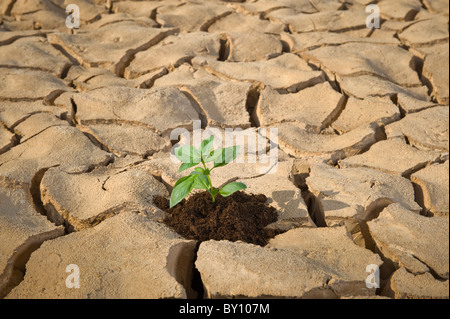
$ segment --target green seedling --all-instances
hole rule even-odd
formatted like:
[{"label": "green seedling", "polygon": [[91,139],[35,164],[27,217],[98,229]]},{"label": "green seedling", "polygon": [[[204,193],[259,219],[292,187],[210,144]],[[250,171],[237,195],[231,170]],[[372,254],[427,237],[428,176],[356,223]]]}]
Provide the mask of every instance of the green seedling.
[{"label": "green seedling", "polygon": [[[176,182],[171,195],[170,204],[171,208],[175,206],[182,201],[185,197],[189,195],[193,189],[207,190],[210,194],[214,203],[218,194],[226,198],[236,192],[248,188],[245,184],[237,182],[232,182],[227,184],[222,187],[218,188],[213,187],[210,176],[211,172],[216,168],[225,166],[235,160],[239,152],[239,146],[234,146],[222,149],[213,149],[214,135],[208,139],[203,141],[198,150],[193,146],[182,146],[175,149],[175,155],[182,163],[179,170],[181,172],[202,164],[202,167],[197,167],[187,176],[183,177]],[[214,163],[211,168],[207,168],[207,163]]]}]

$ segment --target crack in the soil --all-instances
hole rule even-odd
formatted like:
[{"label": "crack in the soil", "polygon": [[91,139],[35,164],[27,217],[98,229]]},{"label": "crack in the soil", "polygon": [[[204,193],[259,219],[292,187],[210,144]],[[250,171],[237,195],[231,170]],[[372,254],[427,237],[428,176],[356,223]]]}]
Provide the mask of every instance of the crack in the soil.
[{"label": "crack in the soil", "polygon": [[325,217],[324,211],[319,199],[310,191],[308,186],[306,180],[310,175],[311,170],[309,164],[301,164],[298,167],[295,162],[292,167],[291,176],[291,181],[296,187],[300,189],[302,197],[307,207],[308,213],[311,219],[317,227],[328,227],[326,222]]},{"label": "crack in the soil", "polygon": [[261,92],[264,88],[260,85],[252,85],[252,86],[248,92],[246,103],[246,109],[249,114],[250,121],[251,125],[251,127],[255,127],[257,128],[261,126],[261,123],[259,119],[256,110],[257,112],[257,107],[260,102],[260,98]]},{"label": "crack in the soil", "polygon": [[48,240],[52,240],[59,237],[64,236],[64,230],[60,228],[45,233],[41,233],[30,237],[20,246],[16,248],[15,252],[8,261],[4,272],[0,276],[0,299],[4,298],[16,287],[23,281],[26,273],[26,265],[30,258],[32,253],[39,249],[44,242]]},{"label": "crack in the soil", "polygon": [[231,40],[229,36],[225,33],[220,35],[220,44],[219,57],[218,61],[223,61],[221,62],[227,61],[230,56],[231,52]]},{"label": "crack in the soil", "polygon": [[201,280],[201,276],[195,265],[197,258],[197,253],[201,242],[192,241],[189,243],[181,243],[172,247],[171,248],[167,257],[167,269],[173,278],[174,277],[177,282],[182,285],[186,292],[187,299],[203,299],[204,293],[203,284]]},{"label": "crack in the soil", "polygon": [[164,32],[162,32],[146,43],[137,48],[128,50],[115,66],[115,74],[119,77],[124,78],[125,69],[131,64],[135,57],[137,53],[148,50],[150,48],[156,45],[162,41],[169,36],[178,33],[180,29],[169,29]]},{"label": "crack in the soil", "polygon": [[79,61],[72,55],[62,47],[62,45],[56,43],[52,43],[50,40],[49,42],[53,47],[64,55],[69,60],[71,64],[77,66],[77,65],[81,65]]},{"label": "crack in the soil", "polygon": [[[38,67],[26,66],[14,65],[0,64],[0,68],[4,69],[19,70],[35,71],[39,71],[47,73],[58,76],[58,78],[61,74],[53,73],[56,71],[42,67]],[[61,73],[63,74],[69,67],[70,69],[71,64],[67,63],[66,63]],[[60,78],[63,78],[62,75]]]},{"label": "crack in the soil", "polygon": [[332,127],[333,124],[338,120],[340,116],[344,111],[346,107],[349,98],[345,94],[341,93],[342,95],[336,107],[323,122],[322,126],[321,127],[321,132],[322,132],[328,128]]},{"label": "crack in the soil", "polygon": [[200,247],[201,243],[202,242],[198,242],[195,247],[194,253],[194,257],[192,263],[193,269],[192,273],[191,288],[196,294],[196,299],[205,299],[205,289],[201,276],[201,274],[198,269],[197,269],[195,264],[197,260],[198,256],[198,251]]},{"label": "crack in the soil", "polygon": [[68,92],[67,91],[58,89],[49,93],[43,100],[43,104],[47,106],[55,106],[54,101],[60,96],[64,93]]},{"label": "crack in the soil", "polygon": [[206,111],[203,107],[200,102],[192,92],[187,87],[183,87],[179,89],[186,97],[189,101],[190,101],[191,105],[198,114],[201,122],[201,128],[204,129],[208,126],[209,122],[209,119]]},{"label": "crack in the soil", "polygon": [[101,150],[115,155],[119,157],[121,155],[117,153],[107,145],[105,144],[87,128],[83,127],[77,126],[78,130],[84,134],[90,141],[93,145],[97,147]]},{"label": "crack in the soil", "polygon": [[22,38],[33,37],[46,37],[46,33],[42,32],[39,30],[35,30],[36,32],[36,34],[24,35],[19,35],[12,37],[9,39],[4,41],[0,41],[0,46],[5,46],[13,43],[17,40]]},{"label": "crack in the soil", "polygon": [[209,28],[218,21],[232,14],[233,12],[234,11],[229,11],[214,17],[202,24],[204,25],[200,26],[200,31],[204,32],[208,32]]},{"label": "crack in the soil", "polygon": [[10,2],[7,7],[5,11],[5,16],[11,16],[11,13],[14,6],[17,1],[18,0],[10,0]]},{"label": "crack in the soil", "polygon": [[30,192],[35,210],[42,215],[47,217],[47,218],[50,222],[54,222],[49,218],[48,213],[43,204],[41,196],[41,189],[40,191],[41,184],[45,174],[50,168],[59,166],[60,165],[56,165],[51,167],[41,169],[34,175],[31,181],[29,192]]}]

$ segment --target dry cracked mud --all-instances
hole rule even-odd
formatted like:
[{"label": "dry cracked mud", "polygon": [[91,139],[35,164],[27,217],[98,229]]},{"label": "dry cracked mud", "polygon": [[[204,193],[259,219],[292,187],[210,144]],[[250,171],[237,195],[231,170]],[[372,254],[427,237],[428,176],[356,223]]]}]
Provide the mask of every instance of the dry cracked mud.
[{"label": "dry cracked mud", "polygon": [[[0,298],[343,298],[449,298],[449,45],[449,9],[447,0],[236,0],[0,0]],[[233,128],[247,153],[240,161],[212,173],[218,185],[234,177],[248,186],[246,192],[265,195],[278,214],[278,221],[267,226],[279,233],[264,247],[242,242],[186,240],[163,223],[168,214],[154,204],[155,197],[168,197],[177,180],[182,176],[171,156],[171,148],[180,141],[188,141],[204,128],[223,134]],[[382,19],[379,30],[366,28],[366,5],[377,3]],[[66,28],[66,5],[75,3],[80,9],[80,29]],[[66,266],[76,264],[80,272],[80,289],[66,288]],[[366,287],[367,265],[380,266],[380,289]],[[259,142],[256,148],[244,136],[256,133]],[[251,159],[270,149],[264,161],[252,163]]]}]

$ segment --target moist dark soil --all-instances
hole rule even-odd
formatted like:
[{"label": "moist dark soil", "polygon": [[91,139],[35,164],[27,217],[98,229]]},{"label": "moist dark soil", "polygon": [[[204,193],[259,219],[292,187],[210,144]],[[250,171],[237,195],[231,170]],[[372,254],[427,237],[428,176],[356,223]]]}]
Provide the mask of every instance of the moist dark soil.
[{"label": "moist dark soil", "polygon": [[171,209],[169,208],[170,204],[168,199],[163,197],[157,197],[154,201],[157,206],[168,213],[169,215],[164,222],[182,236],[187,239],[191,239],[200,241],[217,240],[241,241],[258,245],[265,246],[269,239],[280,233],[270,229],[265,229],[266,226],[277,221],[277,213],[276,209],[266,204],[267,200],[266,196],[262,195],[251,195],[240,192],[235,193],[227,198],[218,195],[214,204],[210,195],[207,191],[191,196],[188,200],[184,200],[179,204]]}]

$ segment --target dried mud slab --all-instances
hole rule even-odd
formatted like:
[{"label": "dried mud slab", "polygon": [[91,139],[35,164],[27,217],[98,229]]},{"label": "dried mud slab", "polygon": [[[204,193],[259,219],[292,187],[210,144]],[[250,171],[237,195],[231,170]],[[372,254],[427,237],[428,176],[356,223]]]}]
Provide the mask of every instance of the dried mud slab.
[{"label": "dried mud slab", "polygon": [[332,127],[337,130],[341,134],[345,134],[361,126],[366,126],[376,122],[378,126],[383,126],[399,120],[401,115],[398,107],[394,105],[389,97],[380,98],[376,97],[369,97],[363,100],[350,97],[347,102],[344,109],[337,119],[337,120],[332,123]]},{"label": "dried mud slab", "polygon": [[362,154],[345,159],[339,162],[340,166],[344,168],[351,167],[364,167],[376,169],[389,173],[407,177],[411,175],[414,172],[432,163],[439,161],[442,155],[440,152],[419,150],[409,145],[402,139],[395,138],[384,141],[381,141],[373,145],[370,150]]},{"label": "dried mud slab", "polygon": [[351,237],[344,226],[339,227],[327,228],[297,228],[277,236],[268,243],[268,248],[291,251],[305,256],[309,259],[316,261],[321,264],[328,267],[345,279],[331,284],[334,290],[339,296],[362,295],[366,294],[371,295],[365,286],[366,270],[367,265],[373,264],[378,265],[382,264],[381,258],[377,255],[366,249],[355,245]]},{"label": "dried mud slab", "polygon": [[22,31],[16,31],[0,32],[0,46],[7,45],[11,44],[12,43],[18,39],[28,37],[44,37],[45,35],[46,34],[39,30],[24,30]]},{"label": "dried mud slab", "polygon": [[385,19],[404,20],[408,21],[413,20],[417,13],[422,10],[422,4],[420,0],[403,0],[393,1],[385,0],[378,3],[380,9],[381,17]]},{"label": "dried mud slab", "polygon": [[[120,299],[124,298],[147,299],[170,298],[186,298],[191,292],[186,288],[192,275],[192,263],[194,254],[195,242],[184,240],[165,226],[133,213],[124,213],[107,220],[96,227],[78,232],[44,243],[32,256],[27,265],[27,271],[24,281],[8,295],[8,299],[44,298],[83,299]],[[75,263],[80,269],[80,289],[68,289],[64,284],[67,278],[66,267]]]},{"label": "dried mud slab", "polygon": [[319,201],[326,221],[329,225],[346,218],[351,218],[357,215],[363,220],[369,220],[375,217],[383,208],[392,203],[399,203],[418,214],[422,208],[415,202],[414,189],[412,183],[405,178],[371,169],[365,168],[347,168],[339,169],[323,164],[312,166],[310,175],[306,180],[309,189]]},{"label": "dried mud slab", "polygon": [[[253,14],[253,15],[266,13],[284,8],[287,9],[287,8],[297,11],[295,12],[310,13],[316,13],[317,10],[310,1],[306,0],[277,0],[279,1],[271,0],[261,0],[256,2],[252,2],[238,3],[236,6],[242,11],[248,14]],[[317,3],[332,2],[330,1],[314,1]]]},{"label": "dried mud slab", "polygon": [[124,124],[91,124],[87,127],[79,128],[83,131],[91,135],[104,147],[111,153],[113,153],[121,157],[128,155],[133,155],[143,157],[148,157],[159,151],[168,151],[172,146],[169,139],[166,137],[162,137],[150,129],[144,126]]},{"label": "dried mud slab", "polygon": [[425,59],[422,75],[430,82],[432,89],[432,98],[440,104],[449,104],[449,61],[449,49],[447,44],[447,51],[442,53],[428,55]]},{"label": "dried mud slab", "polygon": [[131,15],[135,17],[148,17],[153,16],[156,12],[155,10],[160,7],[167,6],[171,6],[175,7],[183,4],[177,0],[170,0],[168,1],[122,1],[113,3],[112,11],[115,13],[126,13]]},{"label": "dried mud slab", "polygon": [[284,26],[280,24],[273,23],[267,20],[263,20],[256,16],[250,16],[239,13],[231,13],[217,21],[208,28],[208,32],[215,33],[237,32],[244,33],[252,33],[281,34],[284,30]]},{"label": "dried mud slab", "polygon": [[[49,44],[45,38],[39,37],[25,37],[17,40],[11,44],[0,47],[0,67],[36,69],[46,71],[54,74],[59,77],[64,73],[70,65],[70,61],[59,51]],[[23,53],[18,56],[17,52]]]},{"label": "dried mud slab", "polygon": [[351,11],[327,11],[309,14],[298,14],[292,10],[277,10],[266,15],[271,19],[275,19],[289,26],[289,30],[293,33],[318,32],[325,31],[337,32],[355,29],[361,29],[367,26],[365,23],[367,16],[365,12]]},{"label": "dried mud slab", "polygon": [[70,230],[78,231],[82,229],[92,227],[115,215],[127,210],[140,212],[156,219],[164,217],[153,205],[153,198],[157,196],[168,196],[167,189],[147,171],[130,168],[116,169],[100,168],[85,174],[69,174],[58,168],[51,168],[45,174],[41,184],[42,202],[49,214],[48,218],[58,225],[64,225]]},{"label": "dried mud slab", "polygon": [[22,122],[27,118],[34,114],[43,113],[48,113],[53,114],[58,117],[61,117],[66,111],[58,107],[45,105],[42,101],[28,102],[27,101],[15,102],[2,101],[0,105],[0,122],[4,123],[7,127],[11,128],[15,127]]},{"label": "dried mud slab", "polygon": [[413,113],[419,112],[432,107],[437,106],[437,104],[433,102],[421,100],[405,94],[398,94],[397,97],[397,104],[401,110],[403,112],[407,115]]},{"label": "dried mud slab", "polygon": [[448,53],[449,49],[448,43],[443,42],[445,43],[441,43],[429,46],[425,46],[410,48],[409,50],[415,55],[420,58],[424,60],[427,56],[435,54],[439,54],[439,55]]},{"label": "dried mud slab", "polygon": [[175,36],[169,36],[158,44],[145,51],[137,53],[134,59],[127,68],[124,74],[126,78],[135,78],[140,75],[150,72],[163,67],[168,68],[175,68],[185,62],[189,61],[196,56],[206,55],[215,59],[219,59],[220,43],[220,36],[203,32],[194,32],[192,33],[182,34]]},{"label": "dried mud slab", "polygon": [[56,0],[51,2],[47,1],[35,0],[17,0],[12,8],[11,13],[13,16],[31,14],[35,12],[49,12],[57,14],[65,15],[64,9],[70,4],[76,4],[80,8],[80,12],[84,12],[80,16],[80,20],[85,22],[94,20],[101,13],[107,11],[105,6],[96,5],[95,1],[85,0],[75,0],[71,1],[67,0]]},{"label": "dried mud slab", "polygon": [[411,175],[411,179],[417,188],[419,194],[417,199],[422,205],[428,213],[437,216],[449,216],[449,162],[448,160],[444,163],[431,165]]},{"label": "dried mud slab", "polygon": [[[296,250],[284,249],[273,249],[247,244],[241,242],[233,243],[226,241],[208,241],[201,244],[198,253],[198,257],[195,264],[201,275],[205,289],[205,293],[208,298],[225,298],[235,296],[243,298],[259,298],[264,297],[287,298],[338,298],[340,294],[357,293],[363,295],[373,295],[375,291],[367,289],[364,283],[355,273],[350,276],[345,272],[341,272],[312,258],[306,257]],[[376,255],[373,255],[368,259],[376,263],[382,263]],[[223,269],[224,262],[229,266]]]},{"label": "dried mud slab", "polygon": [[135,88],[148,88],[152,87],[155,80],[162,76],[167,74],[168,70],[165,68],[161,68],[138,77],[134,79],[127,79],[117,76],[110,71],[100,68],[90,68],[86,69],[81,66],[72,66],[70,69],[65,79],[72,82],[78,91],[82,92],[95,90],[101,88],[120,86]]},{"label": "dried mud slab", "polygon": [[302,157],[319,156],[331,159],[334,163],[338,160],[358,154],[367,149],[376,142],[378,126],[374,125],[364,127],[360,127],[343,135],[331,134],[318,134],[309,132],[302,127],[294,123],[283,123],[275,126],[279,131],[280,148],[287,153],[298,158]]},{"label": "dried mud slab", "polygon": [[94,166],[108,163],[110,160],[110,155],[94,146],[87,137],[75,128],[67,126],[51,127],[22,144],[15,147],[8,152],[0,156],[0,180],[8,180],[15,183],[30,185],[34,177],[37,173],[54,166],[59,166],[63,169],[69,172],[80,172],[85,171]]},{"label": "dried mud slab", "polygon": [[402,267],[395,272],[391,278],[388,287],[385,287],[384,294],[389,295],[393,298],[398,299],[448,299],[449,281],[443,281],[437,280],[429,273],[415,275],[409,272],[404,268]]},{"label": "dried mud slab", "polygon": [[410,211],[400,204],[392,204],[383,210],[378,218],[368,223],[369,230],[378,247],[385,257],[389,258],[401,267],[405,267],[410,272],[414,274],[419,274],[424,273],[424,269],[428,269],[436,274],[439,278],[448,280],[449,276],[449,244],[448,240],[449,226],[449,219],[446,217],[436,217],[430,218],[422,216]]},{"label": "dried mud slab", "polygon": [[275,89],[282,89],[294,92],[299,90],[325,81],[322,71],[314,71],[305,61],[293,54],[284,54],[281,56],[267,61],[247,62],[241,62],[231,63],[216,61],[209,59],[201,58],[195,58],[193,61],[194,66],[203,66],[215,74],[221,76],[234,80],[245,81],[253,83],[260,83],[270,86]]},{"label": "dried mud slab", "polygon": [[178,28],[184,32],[204,31],[208,31],[208,27],[217,20],[226,16],[232,13],[232,10],[223,5],[209,2],[204,2],[200,3],[194,2],[189,2],[182,5],[170,5],[158,8],[157,13],[156,20],[163,28]]},{"label": "dried mud slab", "polygon": [[399,137],[406,137],[411,145],[420,149],[447,151],[448,153],[449,147],[449,110],[448,106],[440,106],[438,107],[430,108],[423,111],[408,115],[400,121],[390,124],[386,126],[386,133],[388,138]]},{"label": "dried mud slab", "polygon": [[15,127],[14,132],[20,136],[20,142],[23,143],[33,137],[42,132],[50,127],[59,126],[67,126],[70,124],[66,121],[61,120],[54,115],[49,113],[38,113],[31,116]]},{"label": "dried mud slab", "polygon": [[96,30],[80,31],[76,34],[67,34],[57,33],[48,35],[48,38],[51,43],[62,47],[82,65],[86,67],[101,67],[109,70],[119,76],[123,74],[125,67],[137,52],[147,49],[156,44],[169,35],[175,33],[176,29],[158,28],[150,28],[131,21],[129,22],[123,22],[110,24]]},{"label": "dried mud slab", "polygon": [[283,51],[283,46],[279,38],[273,35],[258,33],[226,32],[226,37],[229,47],[229,54],[225,61],[234,62],[252,62],[260,60],[267,60],[281,55]]},{"label": "dried mud slab", "polygon": [[432,1],[428,0],[424,0],[424,4],[428,10],[429,10],[433,13],[443,13],[447,15],[448,17],[449,13],[449,7],[447,1],[443,0],[438,0]]},{"label": "dried mud slab", "polygon": [[324,47],[303,53],[302,57],[310,61],[327,69],[333,73],[343,77],[353,76],[370,75],[377,76],[395,83],[401,86],[412,87],[422,85],[417,74],[412,68],[414,65],[414,55],[407,51],[399,47],[382,45],[369,43],[349,43],[338,46],[330,47]]},{"label": "dried mud slab", "polygon": [[0,88],[0,101],[6,100],[13,101],[18,101],[22,100],[27,101],[44,99],[52,93],[57,92],[72,91],[62,80],[48,73],[40,71],[34,71],[22,69],[18,69],[0,68],[0,81],[2,85]]},{"label": "dried mud slab", "polygon": [[123,22],[133,22],[141,25],[145,27],[149,27],[156,28],[160,26],[153,20],[147,17],[140,17],[136,18],[132,16],[125,13],[119,13],[117,14],[102,14],[100,18],[94,22],[89,24],[84,27],[86,29],[97,29],[103,27],[107,25]]},{"label": "dried mud slab", "polygon": [[383,36],[378,37],[362,38],[349,35],[344,33],[326,32],[310,32],[312,33],[288,34],[283,34],[282,37],[290,46],[291,52],[302,53],[305,51],[313,50],[321,47],[334,46],[350,43],[370,43],[389,44],[396,45],[400,44],[399,40],[392,37],[387,37]]},{"label": "dried mud slab", "polygon": [[318,133],[331,124],[331,123],[338,115],[344,107],[346,99],[343,95],[335,91],[328,82],[324,82],[298,92],[294,94],[280,94],[276,91],[268,87],[262,92],[257,107],[256,105],[255,113],[259,126],[270,126],[279,123],[294,122],[300,126],[302,126],[308,131]]},{"label": "dried mud slab", "polygon": [[336,79],[345,94],[361,99],[368,97],[374,97],[395,96],[395,94],[404,94],[413,97],[413,98],[426,101],[429,100],[428,89],[426,86],[414,87],[406,88],[389,81],[373,75],[351,76],[350,77],[337,75]]},{"label": "dried mud slab", "polygon": [[68,17],[63,9],[59,9],[54,11],[41,10],[34,12],[14,17],[14,20],[11,19],[10,21],[6,23],[8,29],[15,31],[21,31],[37,29],[48,30],[53,30],[61,32],[66,33],[70,32],[65,23],[65,19]]},{"label": "dried mud slab", "polygon": [[4,298],[7,293],[17,284],[19,283],[25,270],[25,264],[29,255],[45,241],[64,235],[64,228],[56,226],[48,221],[46,217],[38,213],[33,206],[31,197],[25,190],[18,188],[6,188],[0,185],[0,239],[1,243],[0,250],[0,298]]},{"label": "dried mud slab", "polygon": [[19,0],[15,1],[10,9],[10,15],[14,17],[21,22],[28,22],[32,28],[28,29],[37,29],[41,28],[46,29],[59,29],[63,30],[63,28],[67,30],[64,23],[66,16],[63,8],[49,1],[29,0]]},{"label": "dried mud slab", "polygon": [[[191,104],[188,98],[178,89],[173,87],[161,88],[146,90],[124,87],[110,87],[72,95],[72,98],[77,108],[76,118],[77,122],[85,126],[93,124],[117,124],[126,123],[140,125],[152,129],[158,133],[168,132],[177,127],[192,127],[193,120],[199,120],[198,114]],[[54,103],[59,103],[58,98]]]},{"label": "dried mud slab", "polygon": [[247,110],[247,101],[248,97],[251,92],[251,84],[225,81],[220,78],[210,74],[203,69],[197,70],[187,65],[184,65],[173,72],[155,81],[154,87],[162,87],[177,86],[186,94],[195,105],[198,105],[198,110],[210,126],[223,127],[236,127],[247,128],[251,126],[249,114]]},{"label": "dried mud slab", "polygon": [[420,47],[425,45],[429,45],[441,43],[448,41],[449,37],[448,22],[448,17],[433,17],[433,19],[429,19],[417,22],[413,24],[407,28],[398,35],[399,39],[405,44],[411,47]]}]

